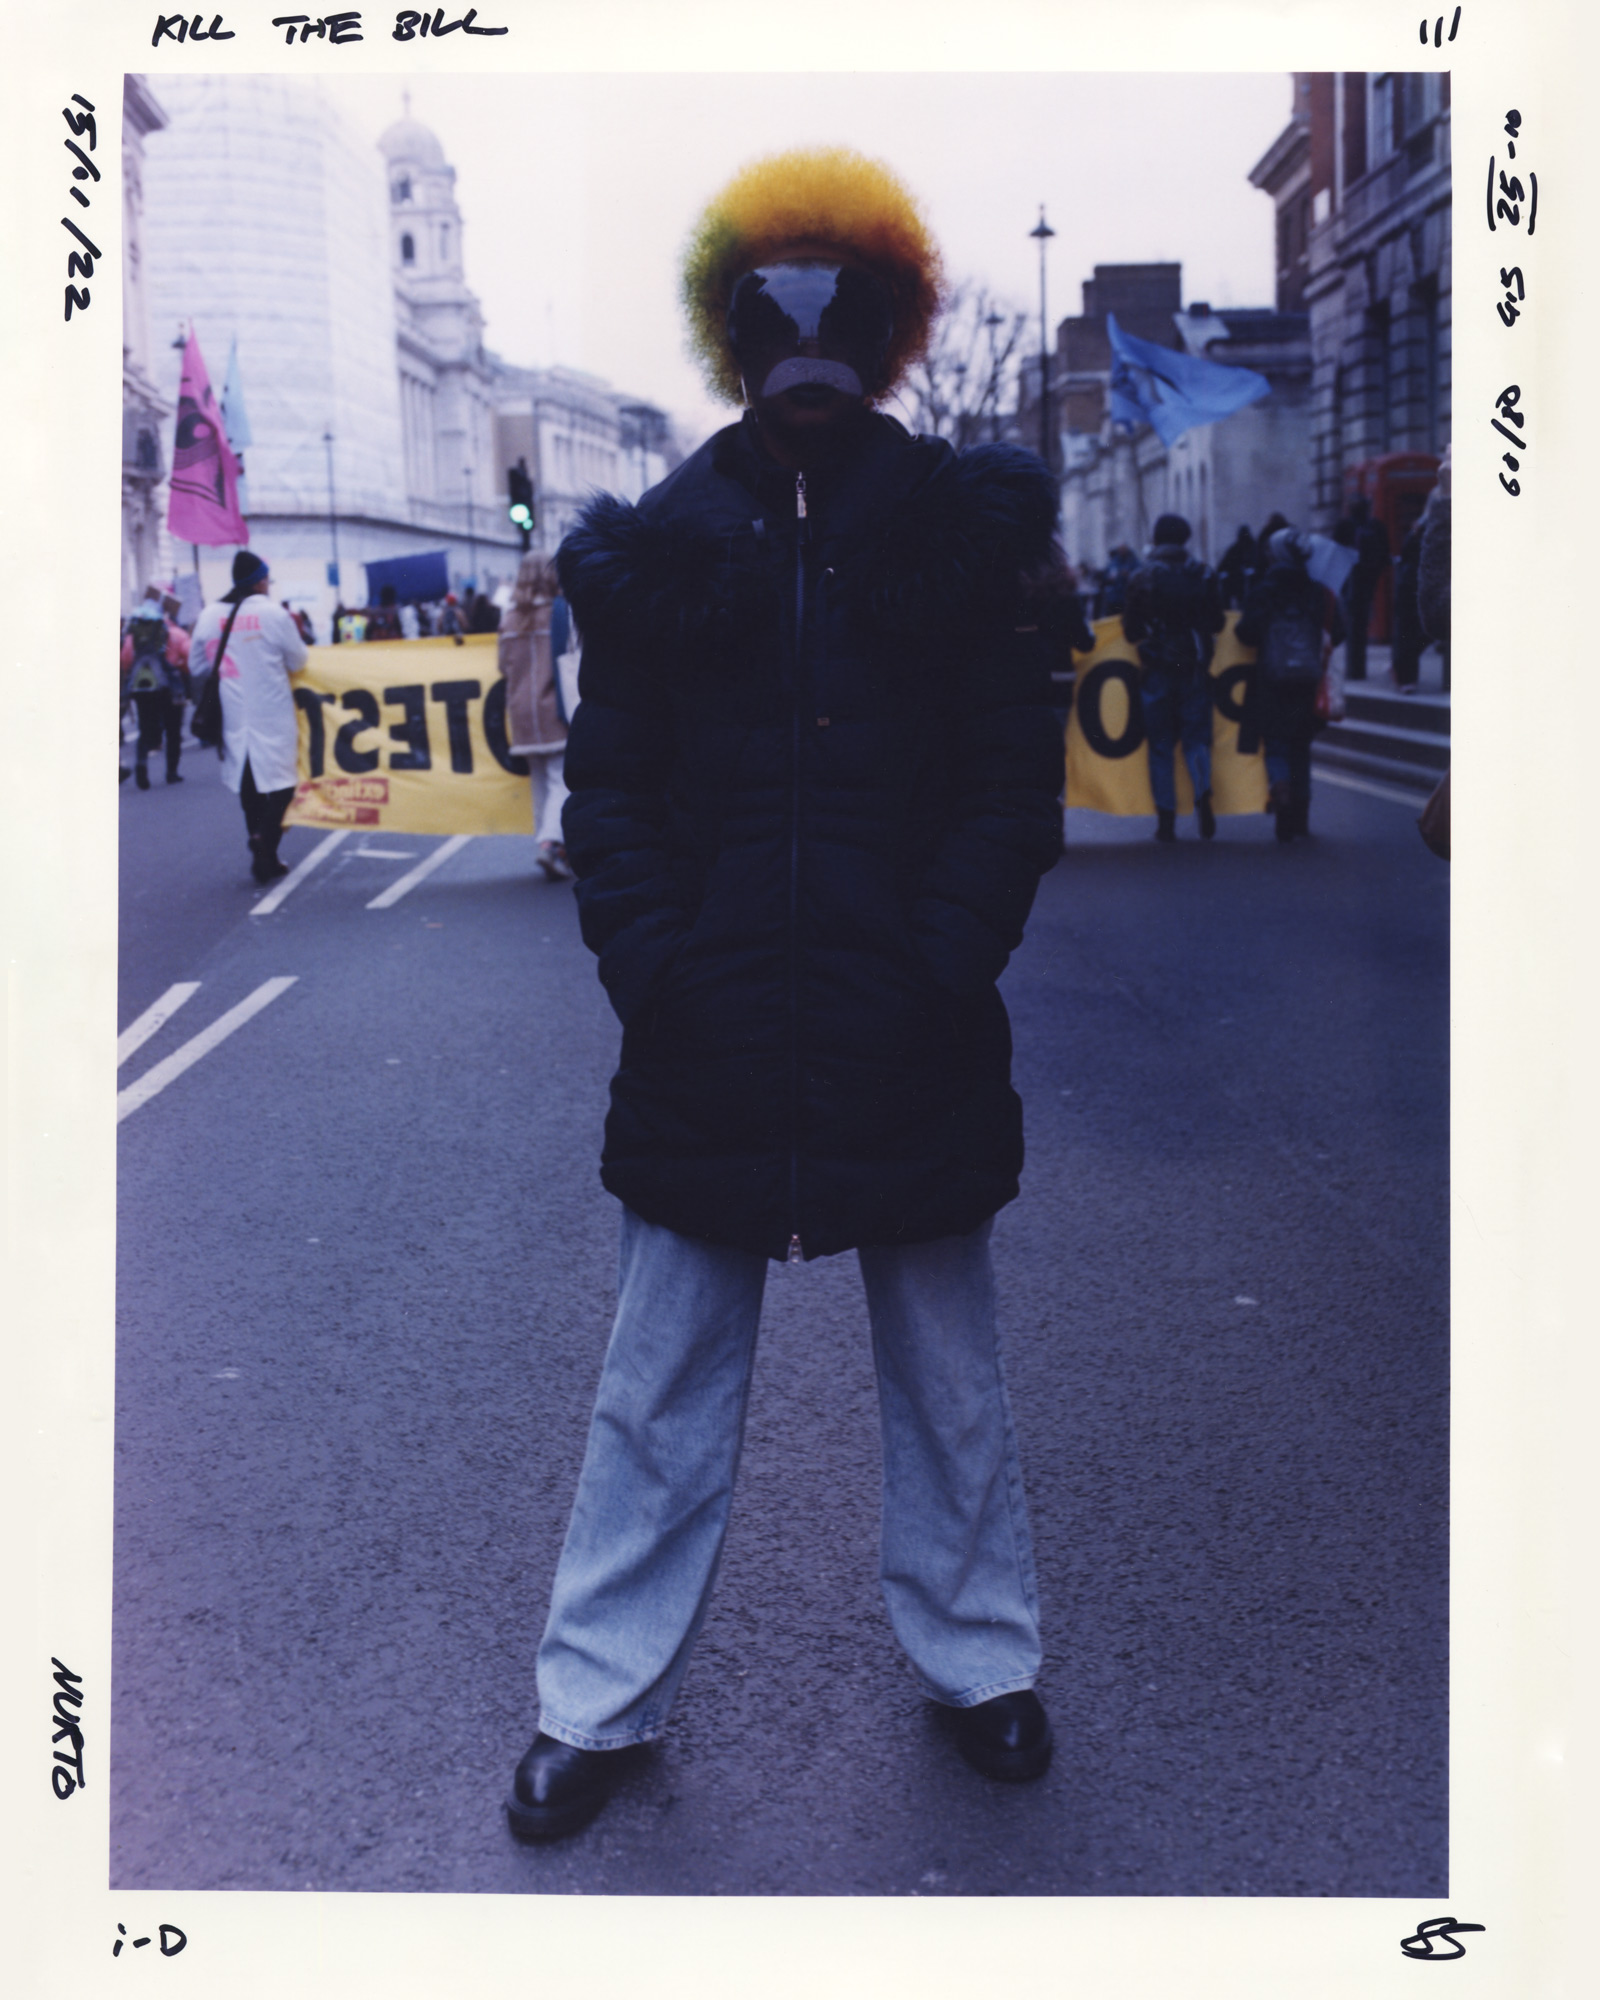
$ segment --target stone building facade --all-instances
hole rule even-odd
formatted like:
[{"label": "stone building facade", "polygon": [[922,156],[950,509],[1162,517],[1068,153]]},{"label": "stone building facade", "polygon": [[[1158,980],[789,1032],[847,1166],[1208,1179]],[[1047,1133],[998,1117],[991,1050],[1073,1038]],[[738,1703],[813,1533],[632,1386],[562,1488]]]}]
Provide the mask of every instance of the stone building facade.
[{"label": "stone building facade", "polygon": [[145,138],[165,127],[168,118],[142,75],[124,76],[122,140],[123,272],[123,415],[121,511],[122,533],[121,610],[126,615],[161,569],[166,466],[163,445],[165,423],[173,414],[173,407],[159,392],[154,381],[143,242]]},{"label": "stone building facade", "polygon": [[[1272,510],[1304,522],[1310,503],[1309,462],[1311,356],[1306,315],[1272,308],[1215,310],[1205,301],[1183,305],[1180,264],[1098,266],[1083,288],[1083,312],[1058,325],[1052,390],[1061,428],[1062,533],[1072,560],[1099,567],[1118,543],[1142,550],[1159,514],[1178,512],[1192,523],[1194,553],[1215,563],[1241,523],[1256,529]],[[1110,350],[1106,313],[1134,336],[1230,366],[1248,367],[1268,377],[1272,394],[1218,422],[1187,432],[1168,447],[1148,426],[1129,435],[1114,428],[1109,415]]]},{"label": "stone building facade", "polygon": [[[176,330],[193,323],[218,393],[233,340],[252,434],[247,461],[251,542],[272,564],[276,592],[326,627],[336,601],[365,601],[365,562],[444,550],[453,583],[493,591],[513,578],[522,545],[507,516],[507,468],[524,457],[540,491],[540,539],[550,545],[587,490],[608,486],[631,498],[665,472],[674,454],[666,415],[574,370],[518,370],[486,348],[483,310],[470,287],[454,173],[435,134],[406,114],[370,146],[343,115],[332,88],[279,75],[173,74],[161,80],[168,123],[148,141],[144,166],[145,271],[156,391],[175,405],[180,359]],[[225,588],[232,549],[199,552],[205,596]],[[193,566],[193,552],[163,540],[159,562],[168,575]],[[642,414],[654,451],[635,449]]]},{"label": "stone building facade", "polygon": [[[1250,177],[1275,199],[1282,242],[1285,212],[1309,200],[1311,220],[1303,271],[1289,274],[1310,315],[1312,358],[1312,523],[1324,529],[1336,523],[1365,468],[1397,454],[1440,455],[1449,439],[1451,411],[1451,137],[1449,73],[1297,74],[1294,117]],[[1287,276],[1280,256],[1280,298]]]}]

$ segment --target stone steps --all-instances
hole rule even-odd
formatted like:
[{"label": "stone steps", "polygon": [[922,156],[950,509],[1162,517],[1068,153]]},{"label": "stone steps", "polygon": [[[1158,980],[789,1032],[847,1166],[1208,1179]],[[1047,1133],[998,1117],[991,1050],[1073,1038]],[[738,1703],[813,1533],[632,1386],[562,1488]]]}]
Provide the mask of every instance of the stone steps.
[{"label": "stone steps", "polygon": [[1433,690],[1405,696],[1390,688],[1356,682],[1346,684],[1346,718],[1330,725],[1315,739],[1314,762],[1429,792],[1450,766],[1450,696]]}]

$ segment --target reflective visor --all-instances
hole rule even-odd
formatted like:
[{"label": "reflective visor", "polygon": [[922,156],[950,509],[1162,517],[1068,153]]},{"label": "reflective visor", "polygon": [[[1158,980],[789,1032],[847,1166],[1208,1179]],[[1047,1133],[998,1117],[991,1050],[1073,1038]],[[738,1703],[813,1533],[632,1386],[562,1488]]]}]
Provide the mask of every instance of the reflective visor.
[{"label": "reflective visor", "polygon": [[771,264],[746,273],[735,286],[728,317],[729,342],[751,395],[772,394],[806,383],[816,383],[854,395],[870,393],[879,382],[893,327],[893,310],[888,292],[871,274],[849,267],[809,260]]}]

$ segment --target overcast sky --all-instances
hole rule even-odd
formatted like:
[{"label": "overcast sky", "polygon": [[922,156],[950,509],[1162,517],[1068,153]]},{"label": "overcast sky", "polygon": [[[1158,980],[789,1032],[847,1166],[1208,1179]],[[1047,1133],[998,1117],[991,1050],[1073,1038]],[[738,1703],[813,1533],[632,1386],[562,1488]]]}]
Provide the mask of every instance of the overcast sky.
[{"label": "overcast sky", "polygon": [[1049,248],[1049,320],[1080,310],[1081,284],[1097,262],[1181,261],[1185,301],[1264,306],[1273,303],[1273,206],[1245,177],[1286,122],[1292,91],[1287,73],[1245,75],[838,75],[458,76],[324,78],[324,86],[372,138],[401,113],[401,88],[412,88],[412,114],[435,130],[457,172],[468,281],[484,303],[488,344],[514,364],[580,366],[672,411],[697,436],[727,416],[706,398],[686,353],[676,299],[676,258],[704,202],[749,159],[796,144],[845,143],[889,162],[923,203],[953,278],[972,276],[1035,316],[1038,309],[1037,245],[1028,239],[1042,200],[1057,236]]}]

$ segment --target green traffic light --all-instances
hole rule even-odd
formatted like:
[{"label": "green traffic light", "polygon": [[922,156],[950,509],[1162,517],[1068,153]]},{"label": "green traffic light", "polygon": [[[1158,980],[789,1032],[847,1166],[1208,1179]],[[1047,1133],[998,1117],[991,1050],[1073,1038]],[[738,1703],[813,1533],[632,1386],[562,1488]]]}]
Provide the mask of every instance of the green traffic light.
[{"label": "green traffic light", "polygon": [[509,507],[509,515],[513,524],[521,529],[531,529],[533,525],[532,511],[525,503],[517,502]]}]

